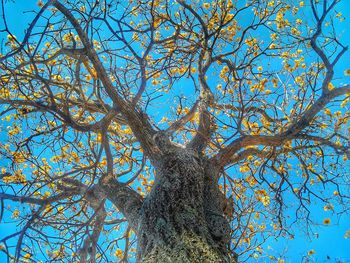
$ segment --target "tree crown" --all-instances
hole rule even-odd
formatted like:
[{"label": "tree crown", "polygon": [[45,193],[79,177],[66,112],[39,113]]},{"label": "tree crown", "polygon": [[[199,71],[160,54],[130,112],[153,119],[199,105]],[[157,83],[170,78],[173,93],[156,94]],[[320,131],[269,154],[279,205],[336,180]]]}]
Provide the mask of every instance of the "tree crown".
[{"label": "tree crown", "polygon": [[[343,26],[344,15],[336,11],[339,0],[284,1],[232,1],[218,0],[210,2],[192,1],[65,1],[51,0],[46,2],[39,1],[23,38],[15,37],[7,22],[6,5],[3,0],[1,32],[3,40],[0,62],[0,97],[3,141],[1,145],[1,220],[17,220],[21,229],[11,236],[2,237],[2,252],[15,260],[32,258],[61,260],[92,257],[102,262],[115,256],[121,261],[135,256],[136,220],[128,204],[113,196],[104,187],[108,185],[132,201],[133,205],[140,206],[154,184],[158,161],[174,150],[185,149],[206,160],[221,172],[216,182],[232,208],[226,215],[231,220],[232,238],[230,249],[246,257],[257,251],[263,255],[262,244],[270,236],[294,236],[290,226],[300,222],[309,229],[315,222],[309,212],[314,201],[326,211],[342,214],[348,209],[349,185],[349,115],[350,87],[344,79],[350,72],[339,65],[348,48],[337,35]],[[327,217],[323,224],[331,223]]]}]

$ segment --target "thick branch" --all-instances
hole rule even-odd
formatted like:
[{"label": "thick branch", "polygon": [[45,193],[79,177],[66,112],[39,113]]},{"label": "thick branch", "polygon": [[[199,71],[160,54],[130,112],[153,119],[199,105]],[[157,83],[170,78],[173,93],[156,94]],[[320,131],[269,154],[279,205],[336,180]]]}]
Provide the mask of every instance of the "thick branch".
[{"label": "thick branch", "polygon": [[292,137],[300,132],[310,124],[310,123],[316,115],[318,113],[330,102],[335,98],[339,96],[346,95],[344,94],[350,93],[350,85],[347,85],[340,88],[337,88],[333,90],[326,94],[323,94],[309,109],[305,111],[299,120],[294,123],[291,124],[285,132],[281,133],[281,135],[280,136],[288,138]]},{"label": "thick branch", "polygon": [[107,72],[99,58],[90,41],[87,35],[82,28],[80,24],[70,11],[60,3],[56,0],[53,5],[68,19],[73,26],[80,38],[83,44],[86,49],[86,53],[88,57],[92,63],[96,71],[98,77],[102,82],[107,93],[112,100],[116,105],[126,119],[134,134],[140,142],[143,148],[147,155],[151,158],[159,153],[158,147],[157,149],[152,138],[154,131],[151,126],[144,114],[139,113],[135,110],[124,100],[120,97],[108,76]]},{"label": "thick branch", "polygon": [[249,136],[244,136],[237,139],[232,142],[226,147],[220,151],[217,155],[212,158],[216,164],[222,167],[230,163],[231,161],[232,156],[233,156],[244,147],[260,145],[271,146],[277,146],[281,144],[283,142],[284,138],[280,136],[276,135],[277,136],[267,136],[261,135],[263,136],[257,135],[258,136],[247,135]]},{"label": "thick branch", "polygon": [[178,120],[172,123],[168,129],[166,131],[167,133],[171,133],[178,130],[183,127],[186,123],[190,121],[193,117],[194,116],[199,104],[199,101],[197,100],[187,114],[182,117]]},{"label": "thick branch", "polygon": [[0,199],[9,200],[16,202],[24,203],[41,205],[45,205],[53,203],[67,198],[75,194],[77,194],[77,192],[71,192],[67,193],[64,193],[58,194],[54,196],[49,197],[45,199],[40,199],[31,197],[12,195],[4,193],[0,193]]},{"label": "thick branch", "polygon": [[105,177],[100,182],[100,186],[102,190],[106,196],[106,198],[110,200],[126,218],[129,224],[136,233],[138,229],[139,210],[140,211],[142,204],[142,197],[136,192],[132,189],[126,185],[122,184],[111,178]]},{"label": "thick branch", "polygon": [[232,142],[226,147],[224,149],[220,150],[218,154],[212,158],[217,164],[222,167],[230,163],[232,156],[245,147],[250,146],[262,145],[269,146],[276,146],[281,145],[284,141],[296,138],[311,122],[314,118],[325,106],[327,104],[337,97],[350,93],[350,84],[342,87],[334,89],[328,93],[324,94],[307,110],[304,113],[297,121],[293,123],[288,127],[286,131],[280,133],[273,136],[252,136],[250,135],[241,137],[237,139]]}]

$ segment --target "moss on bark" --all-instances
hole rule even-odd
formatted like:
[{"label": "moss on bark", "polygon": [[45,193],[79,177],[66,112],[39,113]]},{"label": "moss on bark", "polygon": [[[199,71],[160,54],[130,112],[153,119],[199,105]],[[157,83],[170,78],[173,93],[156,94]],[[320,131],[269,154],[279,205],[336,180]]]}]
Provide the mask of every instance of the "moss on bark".
[{"label": "moss on bark", "polygon": [[224,255],[218,250],[209,245],[207,241],[204,238],[189,232],[186,232],[181,235],[177,243],[170,247],[171,246],[160,245],[153,248],[151,252],[144,257],[141,261],[141,263],[188,263],[196,263],[231,262],[228,257]]}]

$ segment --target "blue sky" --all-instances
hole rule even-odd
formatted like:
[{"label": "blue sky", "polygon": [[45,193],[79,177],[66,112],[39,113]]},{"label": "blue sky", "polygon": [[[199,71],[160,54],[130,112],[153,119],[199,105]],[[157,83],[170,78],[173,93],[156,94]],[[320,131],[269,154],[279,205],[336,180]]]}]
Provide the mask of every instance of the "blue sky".
[{"label": "blue sky", "polygon": [[[280,238],[277,240],[269,239],[263,246],[266,250],[270,245],[271,249],[276,252],[275,255],[283,252],[286,262],[302,262],[303,257],[313,248],[316,253],[311,257],[309,262],[337,262],[337,260],[345,260],[340,262],[350,262],[350,239],[344,239],[345,232],[350,229],[350,217],[346,214],[342,215],[338,222],[338,217],[332,215],[328,212],[323,211],[323,206],[319,207],[316,205],[311,207],[315,218],[318,218],[319,225],[314,228],[314,238],[310,238],[305,235],[302,230],[302,226],[295,232],[295,236],[293,240]],[[7,11],[7,15],[10,28],[20,40],[23,36],[23,30],[27,27],[29,22],[34,13],[28,13],[24,14],[23,11],[32,10],[37,10],[36,1],[30,0],[26,1],[22,0],[18,0],[15,4],[8,4]],[[344,43],[350,44],[350,0],[343,0],[336,9],[344,14],[346,20],[340,33]],[[0,224],[0,239],[7,234],[13,233],[16,229],[16,223],[12,224]],[[348,52],[339,63],[338,71],[341,75],[343,70],[350,67],[350,52]],[[330,217],[332,222],[330,226],[325,226],[321,223],[325,217]],[[269,262],[268,258],[260,258],[256,260],[250,258],[249,262]],[[5,262],[4,254],[0,253],[0,262]],[[2,163],[0,158],[0,166],[7,165]]]}]

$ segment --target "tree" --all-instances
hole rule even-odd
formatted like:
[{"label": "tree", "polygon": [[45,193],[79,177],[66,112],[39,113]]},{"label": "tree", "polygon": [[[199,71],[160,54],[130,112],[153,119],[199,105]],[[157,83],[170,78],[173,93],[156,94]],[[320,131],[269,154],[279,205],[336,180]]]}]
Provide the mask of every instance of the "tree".
[{"label": "tree", "polygon": [[345,165],[349,156],[349,115],[350,85],[342,83],[343,71],[336,67],[347,50],[336,33],[344,17],[335,10],[339,1],[313,0],[309,2],[267,1],[235,1],[215,0],[211,2],[154,0],[150,1],[57,0],[39,1],[39,6],[22,39],[13,34],[7,21],[6,3],[2,0],[2,36],[8,37],[2,44],[0,91],[1,116],[7,128],[2,130],[5,140],[1,145],[2,166],[1,177],[1,220],[17,220],[20,230],[1,239],[2,252],[15,261],[100,262],[137,260],[144,262],[233,262],[259,251],[266,238],[292,235],[295,223],[302,222],[307,229],[314,223],[309,207],[313,202],[342,214],[349,208],[349,168]]}]

